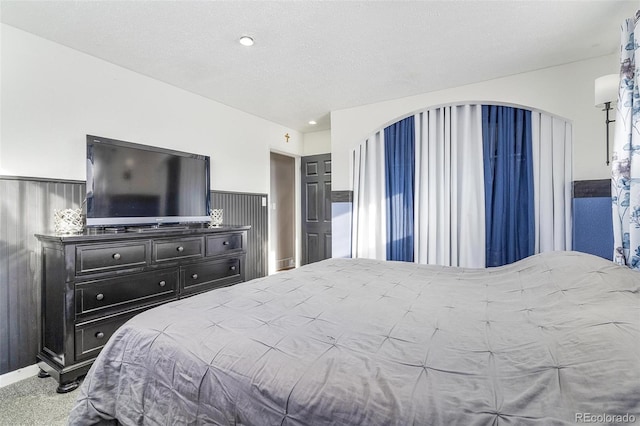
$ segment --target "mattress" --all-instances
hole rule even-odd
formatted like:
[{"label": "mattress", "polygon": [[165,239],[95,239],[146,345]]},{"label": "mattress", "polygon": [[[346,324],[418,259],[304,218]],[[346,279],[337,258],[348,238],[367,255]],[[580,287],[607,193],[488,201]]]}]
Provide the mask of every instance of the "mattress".
[{"label": "mattress", "polygon": [[589,420],[610,424],[625,417],[640,422],[640,274],[600,258],[575,252],[556,252],[537,255],[507,266],[487,269],[467,269],[359,259],[331,259],[260,279],[209,292],[154,308],[131,319],[112,336],[83,382],[68,422],[74,425],[101,424],[340,425],[564,425]]}]

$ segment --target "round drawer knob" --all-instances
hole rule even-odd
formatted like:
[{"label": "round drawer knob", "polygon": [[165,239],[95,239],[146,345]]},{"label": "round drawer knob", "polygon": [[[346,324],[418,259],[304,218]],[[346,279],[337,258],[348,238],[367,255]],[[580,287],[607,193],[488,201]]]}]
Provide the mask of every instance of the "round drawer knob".
[{"label": "round drawer knob", "polygon": [[191,279],[197,279],[198,277],[198,275],[197,274],[193,274],[191,277],[193,278]]},{"label": "round drawer knob", "polygon": [[102,301],[104,299],[104,295],[101,293],[96,295],[96,299],[99,301]]},{"label": "round drawer knob", "polygon": [[103,339],[105,336],[103,332],[97,332],[95,335],[96,338],[99,339]]},{"label": "round drawer knob", "polygon": [[112,256],[114,260],[119,260],[121,257],[122,256],[118,253],[114,253],[116,254],[112,254],[114,255]]},{"label": "round drawer knob", "polygon": [[225,245],[225,246],[230,244],[229,241],[225,241],[224,240],[223,245]]},{"label": "round drawer knob", "polygon": [[164,287],[166,285],[166,281],[162,280],[164,281],[160,281],[159,284],[160,287]]},{"label": "round drawer knob", "polygon": [[236,266],[232,266],[231,265],[230,270],[235,271],[236,270]]},{"label": "round drawer knob", "polygon": [[180,246],[178,246],[177,249],[178,252],[182,252],[184,251],[184,247]]}]

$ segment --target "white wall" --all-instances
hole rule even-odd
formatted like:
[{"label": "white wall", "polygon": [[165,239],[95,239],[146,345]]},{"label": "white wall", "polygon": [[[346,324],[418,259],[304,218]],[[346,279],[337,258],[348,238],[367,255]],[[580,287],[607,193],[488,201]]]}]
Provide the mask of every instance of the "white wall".
[{"label": "white wall", "polygon": [[352,150],[372,133],[414,112],[438,105],[471,101],[497,101],[539,109],[573,121],[574,136],[573,143],[573,180],[610,178],[610,169],[605,164],[605,113],[594,106],[594,79],[603,75],[619,72],[618,54],[607,56],[488,81],[354,108],[331,112],[332,190],[351,189],[349,160]]},{"label": "white wall", "polygon": [[304,143],[303,153],[306,156],[330,153],[331,151],[331,130],[324,130],[315,132],[305,133],[303,137]]},{"label": "white wall", "polygon": [[[604,162],[604,113],[593,106],[593,81],[597,77],[619,71],[617,54],[450,89],[338,111],[331,112],[332,130],[304,134],[133,72],[3,24],[1,28],[1,89],[0,174],[84,180],[85,134],[92,134],[209,155],[212,159],[212,189],[253,192],[268,192],[270,150],[302,156],[332,151],[333,190],[351,189],[349,178],[350,151],[372,132],[414,111],[441,104],[471,101],[498,101],[536,108],[573,120],[574,136],[574,180],[608,178],[610,173]],[[289,142],[285,142],[284,133],[291,135]]]},{"label": "white wall", "polygon": [[[161,82],[3,24],[1,28],[1,86],[0,175],[40,177],[85,180],[85,152],[86,134],[90,134],[201,154],[210,156],[212,163],[212,189],[232,191],[269,193],[269,150],[298,155],[303,154],[303,137],[301,133]],[[284,133],[291,135],[289,142],[285,142]]]}]

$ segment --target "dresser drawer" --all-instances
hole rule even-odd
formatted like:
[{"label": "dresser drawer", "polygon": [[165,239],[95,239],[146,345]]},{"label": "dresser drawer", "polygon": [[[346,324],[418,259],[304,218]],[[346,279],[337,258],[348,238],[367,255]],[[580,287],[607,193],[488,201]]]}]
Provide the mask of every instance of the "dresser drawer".
[{"label": "dresser drawer", "polygon": [[155,241],[153,243],[153,262],[157,263],[194,258],[198,258],[203,256],[203,240],[200,236],[199,238],[186,238]]},{"label": "dresser drawer", "polygon": [[232,233],[230,234],[215,235],[207,236],[206,240],[207,256],[222,255],[220,254],[230,253],[243,250],[243,233]]},{"label": "dresser drawer", "polygon": [[76,274],[106,271],[146,265],[148,244],[144,242],[139,243],[119,244],[107,244],[80,246],[76,246]]},{"label": "dresser drawer", "polygon": [[77,283],[75,292],[76,302],[76,315],[82,315],[109,309],[125,308],[129,306],[145,304],[152,300],[170,298],[176,296],[178,285],[178,272],[176,268],[169,271],[158,271],[122,276],[114,278]]},{"label": "dresser drawer", "polygon": [[101,320],[76,325],[75,330],[75,353],[76,361],[91,358],[97,356],[100,351],[117,329],[127,321],[143,310],[137,310],[135,311]]},{"label": "dresser drawer", "polygon": [[150,305],[132,310],[130,310],[125,313],[104,317],[103,318],[76,324],[75,329],[75,337],[74,341],[75,349],[75,362],[96,357],[112,335],[117,331],[117,329],[134,316],[148,309],[161,305],[167,302],[157,302]]},{"label": "dresser drawer", "polygon": [[241,281],[241,272],[242,265],[239,258],[230,258],[228,259],[218,260],[200,264],[181,267],[182,282],[183,284],[182,293],[191,293],[203,291],[213,288],[229,285]]}]

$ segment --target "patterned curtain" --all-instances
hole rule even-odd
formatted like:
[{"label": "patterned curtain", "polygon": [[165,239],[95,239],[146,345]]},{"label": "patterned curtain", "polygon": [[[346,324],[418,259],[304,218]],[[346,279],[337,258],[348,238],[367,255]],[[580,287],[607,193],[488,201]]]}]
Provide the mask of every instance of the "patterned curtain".
[{"label": "patterned curtain", "polygon": [[637,27],[637,19],[631,18],[623,22],[621,37],[621,62],[619,94],[617,107],[615,137],[613,145],[612,164],[612,190],[613,212],[614,242],[614,253],[613,257],[615,262],[640,271],[640,99],[638,75],[636,68],[635,53],[640,47],[640,31]]}]

